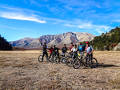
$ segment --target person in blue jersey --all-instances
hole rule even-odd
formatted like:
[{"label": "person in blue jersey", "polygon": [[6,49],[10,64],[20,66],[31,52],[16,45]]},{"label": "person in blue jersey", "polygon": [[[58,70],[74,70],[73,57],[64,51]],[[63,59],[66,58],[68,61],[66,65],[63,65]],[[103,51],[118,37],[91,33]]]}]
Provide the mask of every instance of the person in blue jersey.
[{"label": "person in blue jersey", "polygon": [[84,47],[86,47],[80,42],[78,46],[78,50],[80,54],[84,51]]}]

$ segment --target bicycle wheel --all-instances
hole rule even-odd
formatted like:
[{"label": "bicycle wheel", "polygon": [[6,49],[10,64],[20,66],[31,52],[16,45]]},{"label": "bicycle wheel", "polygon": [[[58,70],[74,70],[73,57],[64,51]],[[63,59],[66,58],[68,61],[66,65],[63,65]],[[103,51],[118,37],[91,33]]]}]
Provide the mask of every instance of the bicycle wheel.
[{"label": "bicycle wheel", "polygon": [[68,60],[67,65],[71,67],[73,67],[74,64],[77,59],[70,58],[70,60]]},{"label": "bicycle wheel", "polygon": [[98,62],[96,58],[93,58],[91,63],[91,67],[95,67],[94,68],[98,66]]},{"label": "bicycle wheel", "polygon": [[55,56],[54,59],[55,63],[58,63],[56,64],[60,63],[60,58],[57,56]]},{"label": "bicycle wheel", "polygon": [[76,60],[74,64],[73,63],[73,68],[76,69],[80,68],[81,65],[79,60]]},{"label": "bicycle wheel", "polygon": [[61,57],[60,62],[64,64],[66,64],[67,58],[65,57]]},{"label": "bicycle wheel", "polygon": [[84,60],[86,68],[87,67],[91,67],[91,59],[90,61],[88,57],[85,57]]},{"label": "bicycle wheel", "polygon": [[71,66],[71,64],[72,58],[69,56],[64,57],[66,58],[66,65]]},{"label": "bicycle wheel", "polygon": [[50,56],[52,57],[49,57],[49,62],[53,63],[54,61],[54,56]]},{"label": "bicycle wheel", "polygon": [[39,62],[43,62],[42,57],[42,55],[39,55],[38,60]]}]

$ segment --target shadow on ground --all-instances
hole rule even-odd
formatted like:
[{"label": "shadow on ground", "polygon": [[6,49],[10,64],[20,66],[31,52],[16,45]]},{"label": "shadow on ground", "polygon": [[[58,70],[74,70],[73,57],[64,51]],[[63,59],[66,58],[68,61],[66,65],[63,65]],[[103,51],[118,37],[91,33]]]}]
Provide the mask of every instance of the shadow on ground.
[{"label": "shadow on ground", "polygon": [[98,63],[98,68],[104,67],[102,68],[114,67],[120,67],[120,66],[112,64],[108,64],[100,63],[99,65]]}]

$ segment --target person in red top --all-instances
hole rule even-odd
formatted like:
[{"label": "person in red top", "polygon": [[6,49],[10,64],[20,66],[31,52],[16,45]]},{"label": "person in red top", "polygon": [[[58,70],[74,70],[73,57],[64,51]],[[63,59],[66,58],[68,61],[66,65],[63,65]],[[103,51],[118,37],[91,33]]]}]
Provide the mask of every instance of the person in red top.
[{"label": "person in red top", "polygon": [[53,52],[53,48],[52,45],[49,49],[50,56],[48,57],[50,58]]}]

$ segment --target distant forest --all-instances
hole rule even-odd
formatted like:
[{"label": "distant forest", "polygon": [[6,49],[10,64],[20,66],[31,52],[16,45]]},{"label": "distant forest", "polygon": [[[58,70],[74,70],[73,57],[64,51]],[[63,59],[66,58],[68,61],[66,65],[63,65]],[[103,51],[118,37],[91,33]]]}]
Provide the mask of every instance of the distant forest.
[{"label": "distant forest", "polygon": [[12,50],[12,47],[6,39],[5,40],[3,36],[2,38],[0,34],[0,50]]},{"label": "distant forest", "polygon": [[111,31],[106,33],[102,33],[102,35],[101,36],[97,36],[94,38],[95,39],[90,42],[92,43],[95,50],[113,50],[113,48],[117,45],[118,45],[119,42],[120,44],[120,27],[116,27],[116,28],[111,30]]}]

